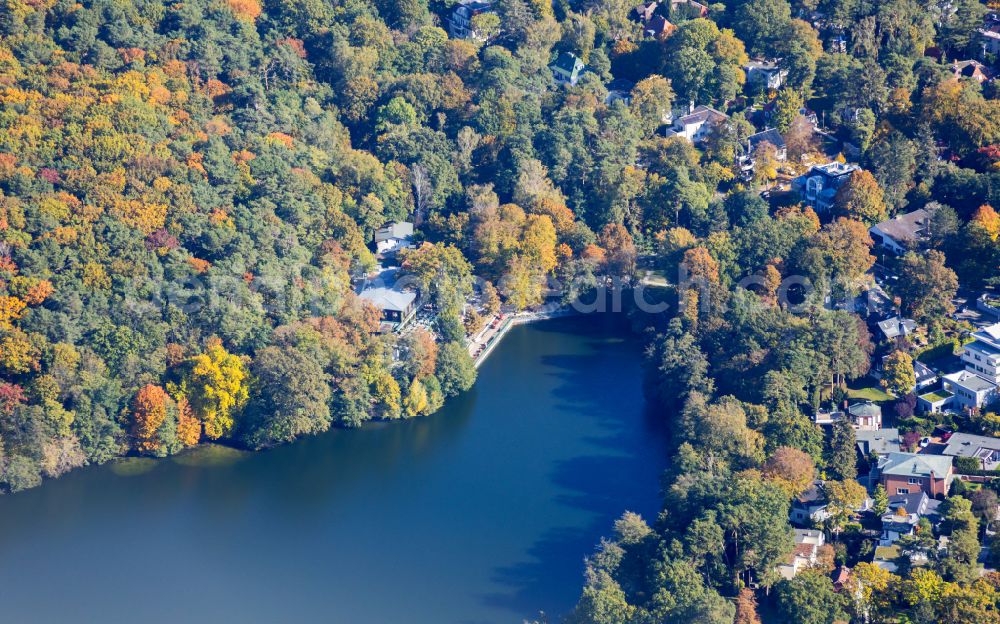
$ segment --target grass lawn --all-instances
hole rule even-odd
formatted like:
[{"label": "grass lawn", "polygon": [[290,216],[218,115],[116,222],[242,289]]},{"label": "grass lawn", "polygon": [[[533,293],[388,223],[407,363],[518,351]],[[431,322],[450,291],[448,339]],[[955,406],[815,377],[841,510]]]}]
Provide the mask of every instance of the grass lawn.
[{"label": "grass lawn", "polygon": [[920,396],[929,402],[934,403],[948,398],[953,395],[949,392],[941,390],[924,394]]},{"label": "grass lawn", "polygon": [[893,400],[891,396],[885,392],[877,385],[873,384],[855,388],[848,387],[848,397],[852,399],[858,399],[869,400],[875,402],[881,402]]},{"label": "grass lawn", "polygon": [[892,545],[894,546],[885,547],[881,546],[877,547],[875,554],[875,559],[889,560],[893,560],[899,556],[900,552],[898,546]]}]

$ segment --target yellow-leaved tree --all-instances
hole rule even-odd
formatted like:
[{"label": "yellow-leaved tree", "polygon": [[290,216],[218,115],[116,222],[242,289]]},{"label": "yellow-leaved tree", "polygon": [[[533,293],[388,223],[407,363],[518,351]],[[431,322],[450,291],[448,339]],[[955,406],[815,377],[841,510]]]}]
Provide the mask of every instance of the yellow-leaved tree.
[{"label": "yellow-leaved tree", "polygon": [[232,433],[235,423],[235,418],[248,401],[248,372],[245,362],[239,357],[228,352],[217,338],[208,342],[204,353],[191,357],[189,373],[185,381],[188,400],[194,413],[202,422],[205,436],[211,439],[217,439]]}]

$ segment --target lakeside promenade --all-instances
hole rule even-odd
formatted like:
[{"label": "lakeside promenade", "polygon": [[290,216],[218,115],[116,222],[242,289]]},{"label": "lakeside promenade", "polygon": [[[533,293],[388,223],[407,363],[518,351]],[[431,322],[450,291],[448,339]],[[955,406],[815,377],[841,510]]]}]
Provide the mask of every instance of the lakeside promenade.
[{"label": "lakeside promenade", "polygon": [[552,304],[534,310],[505,315],[501,318],[493,317],[487,322],[485,328],[467,341],[470,355],[474,360],[474,364],[477,369],[488,357],[510,329],[515,326],[545,320],[580,314],[581,313],[567,306]]}]

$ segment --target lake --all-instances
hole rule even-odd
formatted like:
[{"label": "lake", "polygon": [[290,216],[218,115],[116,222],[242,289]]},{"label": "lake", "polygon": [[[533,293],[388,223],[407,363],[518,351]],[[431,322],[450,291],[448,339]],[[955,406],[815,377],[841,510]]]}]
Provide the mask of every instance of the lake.
[{"label": "lake", "polygon": [[169,460],[139,460],[83,469],[35,489],[0,499],[0,622],[305,622],[401,624],[471,624],[518,623],[543,611],[551,616],[571,610],[582,584],[583,559],[626,508],[652,520],[659,507],[658,478],[666,463],[666,435],[641,396],[641,347],[619,318],[610,315],[559,319],[513,328],[482,367],[475,388],[430,417],[335,431],[254,455],[220,447],[205,447]]}]

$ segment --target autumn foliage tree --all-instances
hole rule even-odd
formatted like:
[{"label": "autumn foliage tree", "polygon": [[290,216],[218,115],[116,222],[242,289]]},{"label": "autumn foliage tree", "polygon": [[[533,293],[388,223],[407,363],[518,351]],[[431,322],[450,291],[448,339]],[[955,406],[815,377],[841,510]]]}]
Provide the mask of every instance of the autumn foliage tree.
[{"label": "autumn foliage tree", "polygon": [[214,339],[209,342],[204,352],[191,358],[188,363],[189,369],[184,381],[184,387],[193,412],[203,424],[205,437],[216,439],[229,435],[233,430],[236,416],[245,405],[248,399],[248,370],[242,358],[227,351],[218,339]]},{"label": "autumn foliage tree", "polygon": [[870,226],[887,219],[887,209],[884,192],[873,175],[868,171],[859,169],[851,173],[847,181],[839,188],[835,197],[835,206],[840,215],[863,223]]},{"label": "autumn foliage tree", "polygon": [[138,391],[132,403],[130,432],[134,449],[141,453],[155,452],[162,446],[157,433],[167,417],[169,397],[162,387],[151,384],[147,384]]}]

